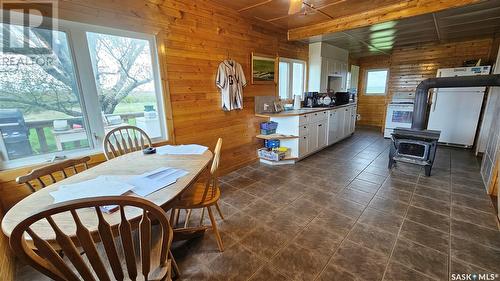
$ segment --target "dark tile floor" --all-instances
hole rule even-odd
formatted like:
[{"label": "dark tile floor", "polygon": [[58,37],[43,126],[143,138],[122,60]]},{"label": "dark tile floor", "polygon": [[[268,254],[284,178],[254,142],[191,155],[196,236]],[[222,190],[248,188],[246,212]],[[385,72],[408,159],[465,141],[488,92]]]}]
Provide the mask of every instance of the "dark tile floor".
[{"label": "dark tile floor", "polygon": [[[225,248],[223,253],[219,252],[212,232],[208,231],[204,237],[193,241],[175,244],[174,254],[183,273],[181,280],[343,280],[449,280],[453,273],[500,273],[500,235],[493,206],[483,187],[479,172],[479,160],[466,150],[439,147],[432,177],[425,177],[422,170],[413,166],[399,165],[390,172],[387,168],[389,141],[382,138],[379,132],[358,129],[354,136],[305,159],[294,165],[272,167],[256,163],[238,170],[221,178],[222,198],[220,205],[226,219],[218,221]],[[39,280],[36,274],[21,274],[19,280]],[[199,223],[199,212],[192,215],[191,224]]]},{"label": "dark tile floor", "polygon": [[[221,208],[227,219],[218,220],[226,250],[220,254],[210,231],[203,238],[183,244],[176,245],[174,253],[183,273],[182,280],[449,280],[452,273],[500,273],[500,234],[491,199],[486,195],[479,173],[479,160],[466,150],[439,147],[433,175],[427,178],[418,167],[400,164],[392,172],[387,169],[388,148],[390,143],[377,132],[359,129],[353,137],[313,155],[295,165],[272,167],[256,163],[238,170],[221,178],[222,194]],[[194,215],[192,222],[198,222]]]}]

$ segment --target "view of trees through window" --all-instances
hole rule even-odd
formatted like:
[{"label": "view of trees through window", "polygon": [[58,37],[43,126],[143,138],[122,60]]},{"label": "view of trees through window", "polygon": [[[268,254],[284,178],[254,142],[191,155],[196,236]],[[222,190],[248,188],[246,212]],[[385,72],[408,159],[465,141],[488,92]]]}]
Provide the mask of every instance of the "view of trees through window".
[{"label": "view of trees through window", "polygon": [[29,40],[29,47],[42,47],[50,50],[49,54],[38,54],[24,53],[20,47],[16,53],[0,51],[0,130],[2,134],[0,141],[0,151],[3,151],[5,160],[10,160],[59,151],[83,148],[91,146],[85,118],[94,118],[85,114],[85,99],[97,98],[102,114],[105,132],[116,126],[127,124],[137,125],[145,130],[153,137],[161,137],[160,123],[158,115],[158,105],[153,74],[151,46],[147,40],[87,32],[88,51],[92,65],[97,95],[89,93],[81,93],[78,76],[74,64],[74,54],[65,32],[34,28],[28,28],[30,36],[25,36],[25,27],[0,24],[2,31],[9,31],[0,33],[1,42],[5,42],[1,36],[7,34],[10,38],[10,46],[25,46],[25,40]]}]

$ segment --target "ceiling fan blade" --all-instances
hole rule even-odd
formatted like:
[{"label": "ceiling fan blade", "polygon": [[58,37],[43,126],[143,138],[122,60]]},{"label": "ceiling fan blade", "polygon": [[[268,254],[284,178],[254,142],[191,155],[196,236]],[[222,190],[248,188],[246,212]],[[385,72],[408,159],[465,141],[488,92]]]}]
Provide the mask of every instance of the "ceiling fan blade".
[{"label": "ceiling fan blade", "polygon": [[289,7],[288,15],[289,14],[290,15],[300,12],[302,8],[303,3],[302,0],[290,0]]}]

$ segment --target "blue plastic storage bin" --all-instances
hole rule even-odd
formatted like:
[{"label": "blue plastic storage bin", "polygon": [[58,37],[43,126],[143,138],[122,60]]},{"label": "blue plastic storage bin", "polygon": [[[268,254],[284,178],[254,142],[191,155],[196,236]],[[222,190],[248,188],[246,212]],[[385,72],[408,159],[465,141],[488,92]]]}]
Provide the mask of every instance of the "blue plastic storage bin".
[{"label": "blue plastic storage bin", "polygon": [[260,124],[260,128],[263,130],[276,130],[278,125],[278,123],[276,122],[270,121],[268,122],[263,122]]},{"label": "blue plastic storage bin", "polygon": [[265,142],[264,143],[266,148],[276,148],[280,147],[280,140],[278,139],[272,139],[270,140],[265,140]]}]

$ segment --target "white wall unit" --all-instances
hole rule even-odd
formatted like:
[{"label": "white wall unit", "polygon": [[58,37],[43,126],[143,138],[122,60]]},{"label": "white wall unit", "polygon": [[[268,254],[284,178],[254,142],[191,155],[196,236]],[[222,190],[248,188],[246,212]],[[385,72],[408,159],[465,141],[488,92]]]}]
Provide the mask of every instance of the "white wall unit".
[{"label": "white wall unit", "polygon": [[328,89],[328,77],[331,76],[341,77],[342,81],[340,88],[333,90],[340,91],[346,91],[347,79],[348,51],[322,42],[309,44],[309,76],[308,91],[313,92],[326,92]]},{"label": "white wall unit", "polygon": [[297,136],[297,138],[281,140],[281,146],[290,148],[290,157],[295,157],[300,159],[305,157],[339,141],[349,136],[354,132],[355,124],[356,105],[348,105],[341,107],[292,116],[279,116],[279,114],[271,117],[271,121],[278,122],[278,126],[277,133],[287,135],[292,135]]}]

